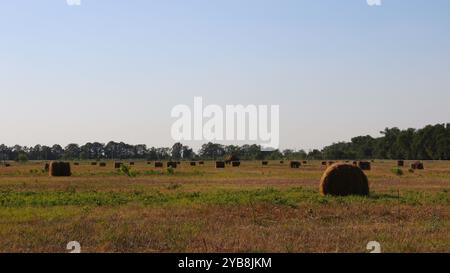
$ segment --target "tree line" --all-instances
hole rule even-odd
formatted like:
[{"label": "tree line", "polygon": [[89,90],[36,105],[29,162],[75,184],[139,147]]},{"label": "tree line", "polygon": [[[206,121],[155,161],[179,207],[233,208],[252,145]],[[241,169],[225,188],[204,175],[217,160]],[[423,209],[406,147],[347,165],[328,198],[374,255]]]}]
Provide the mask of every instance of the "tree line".
[{"label": "tree line", "polygon": [[65,147],[57,144],[52,146],[38,145],[31,147],[17,145],[10,147],[0,144],[0,160],[14,160],[18,161],[35,160],[91,160],[114,159],[171,160],[207,160],[222,159],[229,155],[234,155],[243,160],[329,160],[385,159],[424,160],[450,160],[450,124],[438,124],[436,125],[429,125],[421,129],[411,129],[401,130],[397,128],[387,128],[381,132],[382,137],[360,136],[352,138],[350,142],[339,142],[325,147],[321,150],[317,149],[308,151],[287,149],[285,150],[263,151],[259,145],[224,145],[210,142],[203,145],[197,153],[188,146],[176,142],[172,147],[157,148],[153,147],[148,147],[144,144],[134,145],[111,141],[106,144],[95,142],[82,145],[70,144]]}]

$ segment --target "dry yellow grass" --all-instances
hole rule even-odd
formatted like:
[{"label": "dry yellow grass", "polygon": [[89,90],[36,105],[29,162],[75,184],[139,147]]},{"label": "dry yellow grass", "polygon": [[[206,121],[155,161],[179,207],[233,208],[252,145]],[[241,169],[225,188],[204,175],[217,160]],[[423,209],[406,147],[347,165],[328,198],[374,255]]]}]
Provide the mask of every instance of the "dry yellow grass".
[{"label": "dry yellow grass", "polygon": [[215,162],[205,162],[204,166],[191,167],[189,162],[183,162],[173,173],[138,162],[131,169],[132,177],[120,174],[110,162],[103,168],[84,162],[72,167],[73,177],[49,177],[41,171],[42,162],[33,162],[23,165],[14,164],[8,168],[0,168],[0,252],[65,252],[66,243],[73,240],[81,242],[83,252],[365,252],[367,241],[379,241],[384,252],[450,252],[450,162],[425,162],[427,169],[410,173],[405,167],[403,176],[391,170],[398,165],[396,161],[375,162],[367,173],[371,186],[371,197],[322,197],[318,191],[319,180],[326,167],[312,161],[298,169],[292,169],[278,161],[269,162],[269,166],[262,167],[260,161],[242,163],[240,168],[215,169]]}]

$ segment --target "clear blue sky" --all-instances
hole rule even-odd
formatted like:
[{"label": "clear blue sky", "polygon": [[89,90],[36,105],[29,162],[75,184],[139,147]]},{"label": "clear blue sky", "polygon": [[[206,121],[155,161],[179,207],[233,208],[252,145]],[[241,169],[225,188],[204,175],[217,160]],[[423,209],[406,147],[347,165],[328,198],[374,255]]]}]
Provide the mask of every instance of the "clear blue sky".
[{"label": "clear blue sky", "polygon": [[0,116],[1,122],[0,143],[28,145],[96,141],[105,142],[111,140],[160,146],[171,145],[170,128],[173,121],[169,113],[175,104],[193,104],[193,96],[203,96],[206,104],[279,104],[281,115],[281,148],[314,148],[349,139],[353,136],[369,134],[376,136],[384,127],[414,127],[450,121],[450,0],[384,0],[381,7],[370,7],[362,0],[85,0],[79,8],[68,6],[65,0],[4,0],[0,7]]}]

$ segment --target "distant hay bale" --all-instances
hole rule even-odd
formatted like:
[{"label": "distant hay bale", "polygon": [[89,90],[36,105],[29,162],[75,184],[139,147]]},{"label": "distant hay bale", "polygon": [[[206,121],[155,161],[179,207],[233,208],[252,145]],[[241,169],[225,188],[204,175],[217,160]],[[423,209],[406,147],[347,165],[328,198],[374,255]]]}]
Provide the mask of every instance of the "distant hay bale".
[{"label": "distant hay bale", "polygon": [[424,164],[422,162],[418,161],[415,162],[411,164],[411,169],[416,170],[423,170],[424,168]]},{"label": "distant hay bale", "polygon": [[191,163],[190,161],[190,166],[196,166],[197,164],[197,162],[193,161]]},{"label": "distant hay bale", "polygon": [[402,160],[398,160],[397,162],[397,166],[400,167],[404,167],[404,161]]},{"label": "distant hay bale", "polygon": [[363,170],[371,170],[371,163],[367,161],[360,161],[358,164],[359,168]]},{"label": "distant hay bale", "polygon": [[369,184],[368,179],[364,172],[358,167],[353,165],[347,164],[335,164],[327,168],[322,177],[320,183],[320,193],[323,195],[341,196],[356,195],[366,196],[369,195]]},{"label": "distant hay bale", "polygon": [[327,164],[327,162],[326,161],[322,161],[321,164],[322,166],[326,166]]},{"label": "distant hay bale", "polygon": [[240,161],[240,159],[237,155],[233,154],[231,155],[229,155],[225,157],[225,163],[228,164],[229,164],[234,161]]},{"label": "distant hay bale", "polygon": [[308,162],[306,161],[301,162],[306,165]]},{"label": "distant hay bale", "polygon": [[47,163],[44,165],[44,169],[47,173],[49,171],[50,165],[51,164]]},{"label": "distant hay bale", "polygon": [[102,162],[98,164],[100,165],[98,166],[102,167],[106,167],[106,163],[104,162]]},{"label": "distant hay bale", "polygon": [[284,164],[284,161],[280,161],[280,164]]},{"label": "distant hay bale", "polygon": [[358,162],[357,161],[353,161],[353,165],[356,166],[358,165]]},{"label": "distant hay bale", "polygon": [[218,168],[225,168],[225,162],[223,161],[216,161],[215,165],[217,169]]},{"label": "distant hay bale", "polygon": [[4,166],[7,167],[11,167],[11,164],[7,163],[5,163]]},{"label": "distant hay bale", "polygon": [[78,162],[74,162],[74,166],[79,166],[79,163]]},{"label": "distant hay bale", "polygon": [[53,177],[64,177],[71,176],[71,170],[70,163],[66,162],[51,162],[49,165],[49,175]]},{"label": "distant hay bale", "polygon": [[163,163],[161,162],[155,162],[155,168],[163,168]]},{"label": "distant hay bale", "polygon": [[131,166],[135,165],[135,162],[130,162],[129,165]]},{"label": "distant hay bale", "polygon": [[299,161],[291,161],[290,163],[290,167],[293,168],[300,168],[301,164]]},{"label": "distant hay bale", "polygon": [[267,161],[262,161],[262,165],[264,166],[266,166],[270,163]]},{"label": "distant hay bale", "polygon": [[153,163],[151,161],[147,161],[147,165],[151,165]]},{"label": "distant hay bale", "polygon": [[91,162],[92,167],[93,166],[96,166],[97,164],[97,162]]},{"label": "distant hay bale", "polygon": [[121,162],[114,162],[114,168],[117,169],[122,168],[120,167],[124,164]]},{"label": "distant hay bale", "polygon": [[333,161],[328,161],[327,164],[329,166],[333,165],[334,164],[336,163]]},{"label": "distant hay bale", "polygon": [[240,167],[241,163],[240,161],[233,161],[232,163],[231,161],[232,167]]},{"label": "distant hay bale", "polygon": [[167,161],[167,168],[175,168],[173,169],[177,168],[178,163],[177,162],[173,162],[169,161],[168,163]]},{"label": "distant hay bale", "polygon": [[204,161],[199,161],[198,164],[200,165],[204,165]]}]

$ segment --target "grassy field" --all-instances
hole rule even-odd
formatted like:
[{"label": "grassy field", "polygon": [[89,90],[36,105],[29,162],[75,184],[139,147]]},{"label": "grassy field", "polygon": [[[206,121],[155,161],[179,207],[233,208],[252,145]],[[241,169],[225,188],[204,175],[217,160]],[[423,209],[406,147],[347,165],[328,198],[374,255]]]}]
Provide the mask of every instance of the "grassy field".
[{"label": "grassy field", "polygon": [[216,170],[211,162],[206,162],[205,166],[192,167],[184,163],[172,173],[164,169],[156,169],[141,161],[132,167],[132,177],[120,174],[109,161],[107,167],[91,166],[88,161],[72,167],[73,176],[66,178],[49,177],[43,170],[44,162],[15,163],[10,167],[0,167],[0,252],[67,252],[66,245],[69,241],[80,241],[83,252],[367,252],[366,246],[369,241],[379,241],[383,252],[450,252],[450,162],[425,162],[425,170],[412,172],[404,167],[402,176],[393,171],[396,161],[375,161],[372,171],[367,171],[371,188],[371,197],[321,197],[318,190],[319,180],[325,168],[318,162],[310,162],[299,169],[290,169],[287,163],[269,162],[269,166],[262,167],[260,162],[243,162],[241,167]]}]

